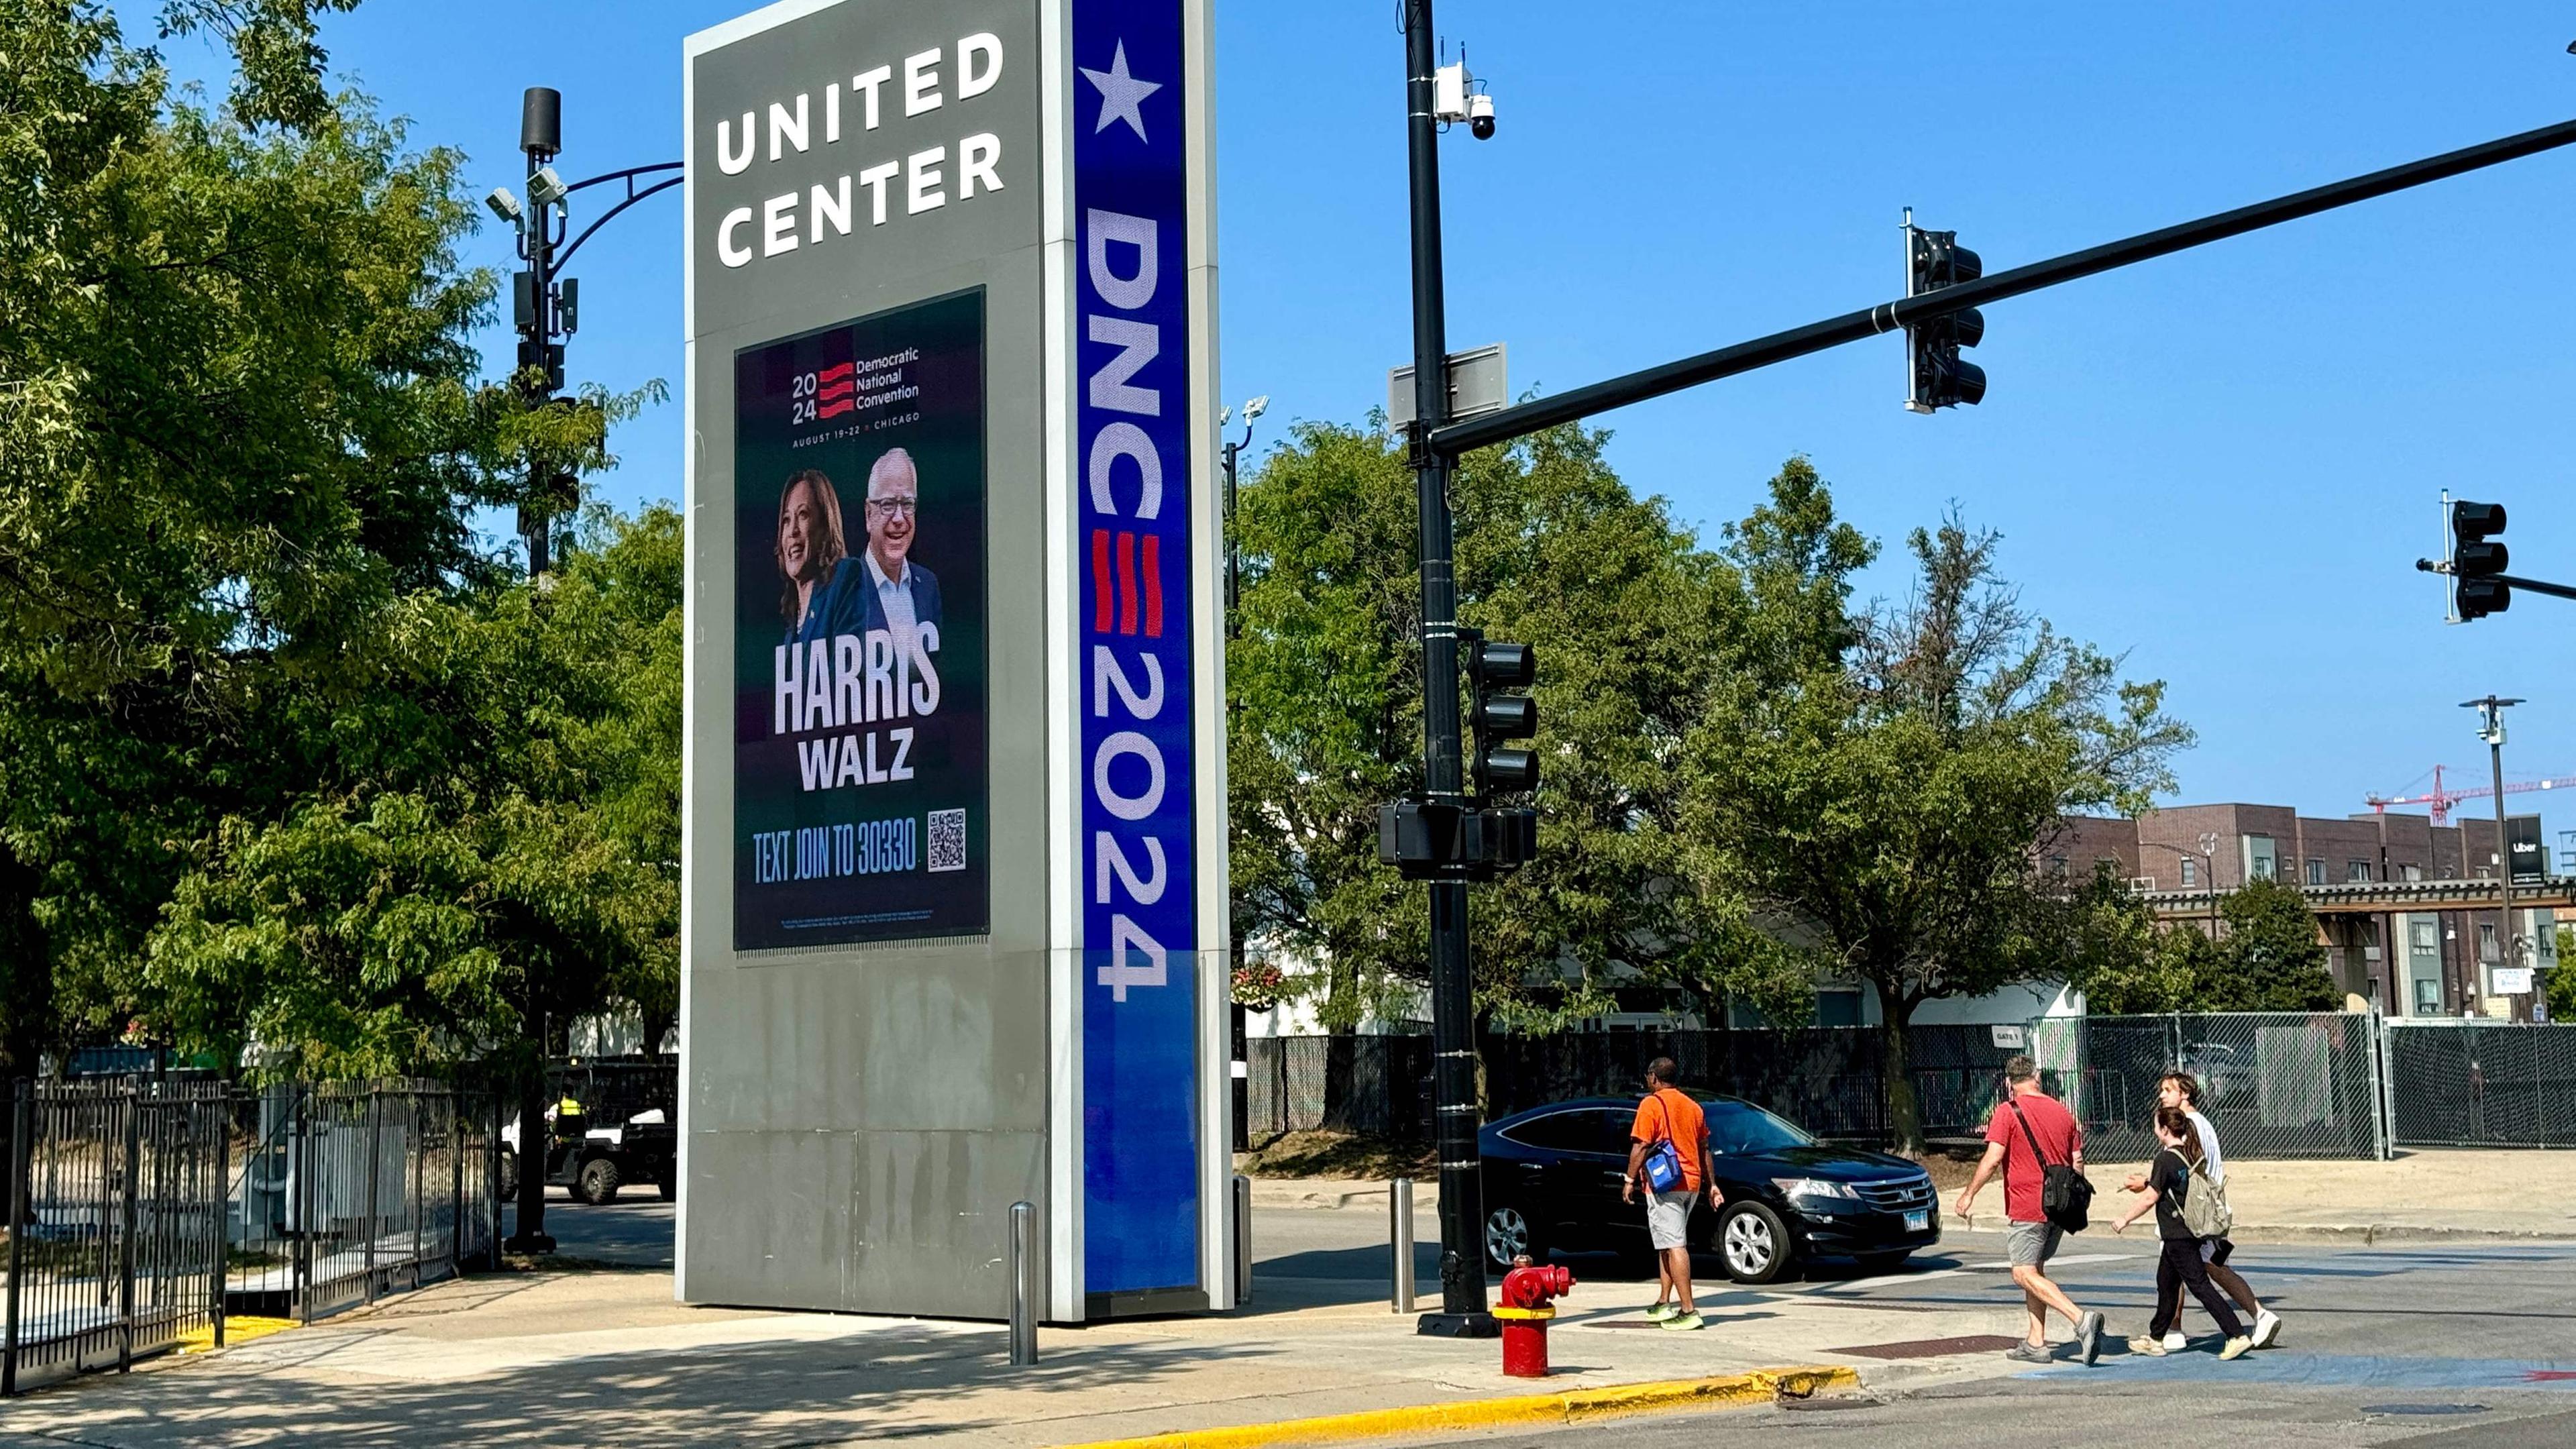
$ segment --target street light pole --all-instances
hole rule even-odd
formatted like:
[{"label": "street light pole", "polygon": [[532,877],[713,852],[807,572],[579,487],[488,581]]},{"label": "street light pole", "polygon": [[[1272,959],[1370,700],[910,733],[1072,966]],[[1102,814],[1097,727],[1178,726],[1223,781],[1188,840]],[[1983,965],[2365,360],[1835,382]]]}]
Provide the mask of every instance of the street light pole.
[{"label": "street light pole", "polygon": [[[2507,836],[2507,810],[2500,751],[2506,735],[2502,710],[2524,701],[2490,696],[2464,702],[2462,707],[2480,710],[2480,737],[2490,745],[2493,794],[2498,832],[2496,858],[2502,916],[2498,931],[2501,965],[2509,970],[2520,966],[2520,952],[2514,917],[2511,849]],[[2511,1020],[2528,1021],[2530,1016],[2530,995],[2524,991],[2511,994]],[[2474,977],[2479,968],[2473,941],[2470,988],[2473,1001],[2478,983]],[[2464,1000],[2464,1014],[2468,1014],[2468,1002]]]},{"label": "street light pole", "polygon": [[[2217,938],[2218,916],[2218,896],[2214,872],[2214,851],[2218,842],[2216,832],[2204,832],[2199,839],[2201,850],[2197,853],[2201,861],[2208,906],[2206,931],[2209,939],[2214,945]],[[2142,846],[2150,845],[2172,851],[2181,859],[2188,861],[2196,853],[2180,845],[2162,841],[2145,841]]]},{"label": "street light pole", "polygon": [[[1239,546],[1236,529],[1238,454],[1251,440],[1254,422],[1268,408],[1267,394],[1249,400],[1239,409],[1244,429],[1242,438],[1224,443],[1222,453],[1222,523],[1226,547],[1225,610],[1226,637],[1230,640],[1240,637],[1239,601]],[[1229,999],[1231,1047],[1230,1073],[1232,1151],[1250,1150],[1248,1127],[1248,1039],[1246,1006],[1238,999]],[[1240,970],[1244,957],[1241,934],[1233,919],[1229,901],[1230,968]],[[1219,419],[1222,427],[1236,412],[1229,408]],[[1229,715],[1235,702],[1229,697]]]},{"label": "street light pole", "polygon": [[[528,379],[528,347],[522,347],[520,376],[531,408],[541,405],[551,397],[549,346],[554,333],[553,296],[556,201],[544,198],[534,184],[530,185],[530,213],[521,227],[522,255],[527,259],[531,307],[519,322],[523,341],[533,343],[538,376]],[[548,87],[530,87],[523,94],[522,147],[532,179],[560,152],[560,92]],[[526,546],[530,578],[542,578],[550,569],[550,513],[544,493],[551,486],[545,463],[532,453],[529,460],[528,492],[518,511],[518,527]]]},{"label": "street light pole", "polygon": [[[1435,41],[1431,0],[1404,0],[1413,305],[1415,413],[1410,448],[1417,484],[1424,675],[1424,791],[1429,802],[1452,807],[1464,804],[1451,521],[1446,493],[1450,459],[1428,446],[1429,434],[1448,421],[1443,266],[1434,83]],[[1442,1310],[1421,1316],[1417,1331],[1429,1335],[1488,1338],[1499,1331],[1486,1302],[1466,883],[1461,879],[1428,881],[1430,994],[1433,1026],[1435,1130],[1440,1176]]]}]

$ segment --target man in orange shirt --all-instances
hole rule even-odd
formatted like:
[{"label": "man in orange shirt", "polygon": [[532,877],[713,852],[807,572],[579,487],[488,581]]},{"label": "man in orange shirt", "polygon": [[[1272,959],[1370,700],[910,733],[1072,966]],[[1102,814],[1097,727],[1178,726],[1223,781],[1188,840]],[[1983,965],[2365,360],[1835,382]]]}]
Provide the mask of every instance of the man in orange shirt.
[{"label": "man in orange shirt", "polygon": [[[1633,1202],[1640,1187],[1647,1191],[1649,1229],[1659,1268],[1658,1299],[1646,1316],[1668,1330],[1698,1330],[1705,1325],[1695,1310],[1687,1232],[1690,1209],[1704,1190],[1713,1211],[1723,1202],[1709,1158],[1705,1115],[1698,1103],[1677,1089],[1678,1069],[1669,1057],[1659,1057],[1648,1065],[1645,1095],[1634,1122],[1623,1202]],[[1647,1160],[1662,1143],[1670,1143],[1680,1169],[1679,1181],[1658,1192],[1647,1175]]]}]

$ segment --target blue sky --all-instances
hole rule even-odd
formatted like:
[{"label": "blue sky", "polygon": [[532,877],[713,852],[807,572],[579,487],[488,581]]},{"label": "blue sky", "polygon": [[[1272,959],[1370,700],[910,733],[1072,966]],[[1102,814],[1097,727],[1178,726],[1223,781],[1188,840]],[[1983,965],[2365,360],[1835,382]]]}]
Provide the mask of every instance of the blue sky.
[{"label": "blue sky", "polygon": [[[2490,691],[2525,696],[2506,757],[2513,773],[2576,771],[2575,603],[2525,597],[2503,618],[2445,628],[2439,584],[2410,565],[2440,547],[2437,489],[2508,502],[2517,570],[2576,581],[2570,398],[2576,398],[2576,153],[2556,153],[1990,308],[1978,359],[1992,382],[1986,404],[1925,418],[1903,412],[1900,342],[1862,344],[1611,415],[1612,458],[1631,484],[1707,530],[1744,512],[1784,456],[1811,455],[1852,519],[1891,549],[1950,504],[2005,535],[2002,563],[2035,611],[2163,680],[2201,742],[2181,763],[2183,800],[2246,799],[2339,815],[2446,762],[2482,779],[2486,760],[2457,701]],[[1444,142],[1452,346],[1508,341],[1514,388],[1557,389],[1870,303],[1901,291],[1900,207],[1983,253],[1988,270],[2576,115],[2576,8],[2532,3],[2215,5],[1557,4],[1447,0],[1441,23],[1498,99],[1499,137]],[[1387,0],[1218,4],[1221,321],[1227,395],[1271,394],[1272,419],[1359,420],[1408,346],[1400,38]],[[373,0],[325,28],[335,69],[414,122],[414,140],[463,148],[477,189],[516,181],[519,89],[562,88],[567,177],[678,156],[681,37],[749,6],[676,0]],[[616,387],[680,375],[679,207],[662,198],[606,228],[577,261],[586,305],[571,372]],[[621,429],[612,502],[678,496],[682,422],[677,399]],[[472,259],[509,266],[508,236],[487,226]],[[170,49],[182,74],[209,74],[210,54],[191,41]]]}]

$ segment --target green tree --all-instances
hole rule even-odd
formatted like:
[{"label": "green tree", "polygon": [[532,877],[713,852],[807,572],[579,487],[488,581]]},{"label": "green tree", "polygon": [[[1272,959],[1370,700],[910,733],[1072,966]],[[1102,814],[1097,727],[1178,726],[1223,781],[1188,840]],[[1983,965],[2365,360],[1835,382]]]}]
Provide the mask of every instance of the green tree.
[{"label": "green tree", "polygon": [[232,109],[214,113],[175,98],[153,52],[128,47],[105,10],[63,0],[0,0],[0,428],[0,936],[21,945],[2,962],[0,1049],[18,1072],[57,1039],[118,1030],[146,1006],[138,948],[183,863],[172,844],[205,838],[226,814],[272,812],[312,762],[311,743],[288,727],[293,701],[343,687],[379,612],[409,590],[441,590],[488,569],[473,545],[471,510],[492,500],[497,410],[478,388],[466,330],[489,306],[491,278],[456,266],[453,245],[473,222],[452,151],[412,152],[356,98],[322,104],[308,5],[285,0],[169,6],[165,24],[212,27],[246,59]]},{"label": "green tree", "polygon": [[2069,977],[2086,994],[2088,1010],[2101,1014],[2239,1011],[2327,1011],[2339,1009],[2344,997],[2333,981],[2313,913],[2296,887],[2273,880],[2255,880],[2223,897],[2219,909],[2224,929],[2215,942],[2195,924],[2178,924],[2157,932],[2146,906],[2131,899],[2112,908],[2123,920],[2124,939],[2115,947],[2087,956]]},{"label": "green tree", "polygon": [[369,752],[347,786],[305,796],[280,820],[231,817],[199,848],[149,945],[149,980],[181,1045],[244,1059],[273,1076],[430,1071],[515,1048],[534,1021],[555,1026],[618,1001],[640,1010],[653,1037],[676,1015],[679,517],[663,507],[632,521],[592,514],[598,549],[572,542],[561,574],[455,601],[411,598],[383,639],[379,679],[335,721]]},{"label": "green tree", "polygon": [[490,315],[495,280],[455,256],[476,218],[452,150],[416,150],[361,97],[326,92],[313,18],[351,0],[171,0],[164,33],[209,30],[231,47],[239,70],[220,110],[174,95],[153,51],[128,46],[104,9],[60,0],[0,3],[0,543],[0,1049],[20,1072],[47,1046],[141,1027],[154,1038],[231,1051],[253,1043],[281,1070],[363,1070],[459,1059],[531,1019],[615,997],[665,1020],[675,999],[678,521],[669,511],[589,524],[600,545],[532,584],[475,533],[480,511],[529,501],[532,478],[557,510],[560,473],[609,467],[604,430],[659,392],[526,409],[511,389],[486,385],[468,332]]},{"label": "green tree", "polygon": [[1918,578],[1905,602],[1850,611],[1847,584],[1868,553],[1832,516],[1829,492],[1805,460],[1793,460],[1772,483],[1772,500],[1730,540],[1739,574],[1798,602],[1763,619],[1759,592],[1748,593],[1746,639],[1762,653],[1717,675],[1689,769],[1696,875],[1711,896],[1744,900],[1756,919],[1773,918],[1821,969],[1872,985],[1884,1010],[1891,1123],[1901,1150],[1922,1150],[1921,1118],[1908,1070],[1908,1026],[1925,1001],[1985,994],[2012,982],[2063,975],[2091,938],[2095,903],[2041,866],[2041,848],[2070,814],[2105,806],[2134,811],[2171,783],[2166,763],[2190,733],[2163,713],[2161,685],[2122,681],[2115,659],[2060,636],[2026,611],[1995,570],[1996,535],[1970,532],[1954,517],[1908,539]]},{"label": "green tree", "polygon": [[[1461,622],[1534,647],[1539,663],[1541,859],[1503,882],[1474,891],[1477,1001],[1498,1023],[1532,1030],[1605,1010],[1613,967],[1786,1004],[1797,988],[1767,939],[1707,910],[1682,879],[1679,828],[1683,755],[1720,619],[1717,563],[1671,522],[1659,500],[1635,498],[1600,458],[1604,434],[1568,427],[1467,458],[1453,481]],[[1325,967],[1322,1017],[1340,1030],[1410,994],[1426,975],[1422,894],[1375,858],[1377,806],[1419,787],[1422,734],[1414,479],[1384,432],[1305,423],[1242,490],[1236,533],[1245,564],[1240,636],[1229,644],[1229,775],[1236,930]]]},{"label": "green tree", "polygon": [[2201,976],[2191,1009],[2210,1011],[2329,1011],[2339,1009],[2344,999],[2327,969],[2327,954],[2313,914],[2298,888],[2276,880],[2256,879],[2223,897],[2220,908],[2224,931],[2217,945],[2215,973]]}]

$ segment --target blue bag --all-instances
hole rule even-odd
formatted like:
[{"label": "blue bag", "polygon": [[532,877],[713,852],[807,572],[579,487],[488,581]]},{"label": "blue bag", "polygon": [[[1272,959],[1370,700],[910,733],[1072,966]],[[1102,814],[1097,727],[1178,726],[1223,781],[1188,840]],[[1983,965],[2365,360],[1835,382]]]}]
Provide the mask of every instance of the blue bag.
[{"label": "blue bag", "polygon": [[[1652,1144],[1645,1155],[1643,1166],[1648,1185],[1653,1192],[1664,1193],[1678,1189],[1684,1181],[1683,1165],[1675,1143],[1672,1139],[1669,1112],[1665,1109],[1666,1137]],[[1659,1092],[1655,1099],[1659,1107],[1663,1106]]]}]

